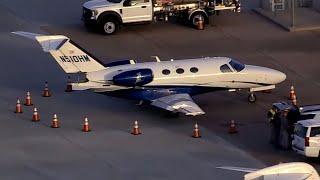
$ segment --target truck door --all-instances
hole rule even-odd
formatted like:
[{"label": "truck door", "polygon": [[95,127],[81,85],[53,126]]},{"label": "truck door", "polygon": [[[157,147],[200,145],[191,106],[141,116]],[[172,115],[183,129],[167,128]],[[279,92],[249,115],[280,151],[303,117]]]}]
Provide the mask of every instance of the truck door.
[{"label": "truck door", "polygon": [[138,22],[147,21],[151,21],[152,19],[152,4],[151,0],[125,0],[123,4],[122,17],[123,23]]}]

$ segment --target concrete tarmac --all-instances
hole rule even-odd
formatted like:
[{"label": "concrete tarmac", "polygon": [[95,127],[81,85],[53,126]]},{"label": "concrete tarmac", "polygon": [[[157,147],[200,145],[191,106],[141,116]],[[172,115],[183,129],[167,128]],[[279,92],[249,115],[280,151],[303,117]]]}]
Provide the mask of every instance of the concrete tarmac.
[{"label": "concrete tarmac", "polygon": [[[319,55],[320,31],[289,33],[251,12],[247,12],[237,15],[221,13],[203,32],[175,23],[159,23],[147,25],[126,26],[115,36],[104,36],[85,29],[80,21],[82,1],[71,0],[67,1],[32,0],[24,2],[4,0],[0,2],[0,46],[2,59],[0,107],[0,122],[2,126],[0,133],[0,179],[111,179],[241,179],[244,174],[216,169],[215,166],[236,166],[252,168],[260,168],[281,162],[304,161],[311,163],[319,169],[316,161],[303,158],[290,151],[280,151],[273,148],[268,142],[268,125],[265,114],[273,102],[286,99],[291,84],[295,85],[299,104],[308,104],[319,103]],[[87,92],[64,93],[66,75],[49,54],[45,54],[37,43],[14,35],[9,32],[19,30],[48,34],[62,34],[66,35],[104,62],[133,58],[140,62],[153,61],[149,56],[157,55],[164,60],[208,56],[230,56],[248,64],[262,65],[280,70],[286,73],[288,78],[270,94],[257,93],[258,102],[251,104],[246,101],[247,92],[232,93],[224,92],[210,93],[194,97],[199,106],[206,112],[204,116],[193,118],[183,116],[169,119],[164,111],[148,106],[136,106],[134,102]],[[41,117],[41,123],[31,123],[32,108],[23,107],[25,112],[19,115],[13,113],[16,97],[24,98],[26,90],[30,90]],[[194,120],[199,122],[203,139],[194,139],[190,137]],[[135,137],[129,133],[134,120],[138,120],[142,129],[143,135]],[[87,134],[80,131],[84,115],[89,117],[93,131]],[[240,133],[232,136],[227,134],[228,122],[232,119],[236,121]],[[40,97],[44,81],[48,81],[54,97],[48,98]],[[60,129],[53,129],[49,127],[53,112],[57,113],[62,123]]]}]

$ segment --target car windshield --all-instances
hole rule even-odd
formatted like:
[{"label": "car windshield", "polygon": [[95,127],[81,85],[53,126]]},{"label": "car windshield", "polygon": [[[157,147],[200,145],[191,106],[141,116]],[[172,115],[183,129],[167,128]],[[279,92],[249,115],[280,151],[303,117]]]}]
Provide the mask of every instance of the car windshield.
[{"label": "car windshield", "polygon": [[303,114],[299,116],[299,120],[303,120],[314,119],[315,115],[316,114]]},{"label": "car windshield", "polygon": [[235,71],[239,72],[245,68],[245,65],[233,59],[228,63],[234,68],[232,69],[237,70]]},{"label": "car windshield", "polygon": [[121,0],[106,0],[109,2],[114,3],[119,3],[123,1]]}]

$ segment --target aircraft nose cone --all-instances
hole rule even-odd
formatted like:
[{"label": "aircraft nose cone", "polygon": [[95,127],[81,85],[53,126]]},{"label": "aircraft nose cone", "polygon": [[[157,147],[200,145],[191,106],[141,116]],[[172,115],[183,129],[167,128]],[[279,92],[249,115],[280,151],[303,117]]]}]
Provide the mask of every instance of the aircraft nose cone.
[{"label": "aircraft nose cone", "polygon": [[286,78],[286,74],[285,74],[281,72],[279,72],[278,75],[278,80],[279,82],[277,83],[283,82]]},{"label": "aircraft nose cone", "polygon": [[283,82],[286,78],[286,74],[283,73],[279,71],[275,70],[274,71],[273,70],[269,76],[274,83],[275,84],[277,84]]}]

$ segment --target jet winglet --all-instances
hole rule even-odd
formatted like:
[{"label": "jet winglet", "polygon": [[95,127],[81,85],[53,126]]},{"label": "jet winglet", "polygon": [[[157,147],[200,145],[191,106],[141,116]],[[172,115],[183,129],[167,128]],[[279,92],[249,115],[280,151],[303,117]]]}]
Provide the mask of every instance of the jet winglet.
[{"label": "jet winglet", "polygon": [[11,32],[11,33],[25,37],[33,40],[37,41],[36,37],[38,36],[42,36],[42,34],[30,33],[31,32],[18,31],[14,31],[16,32]]}]

